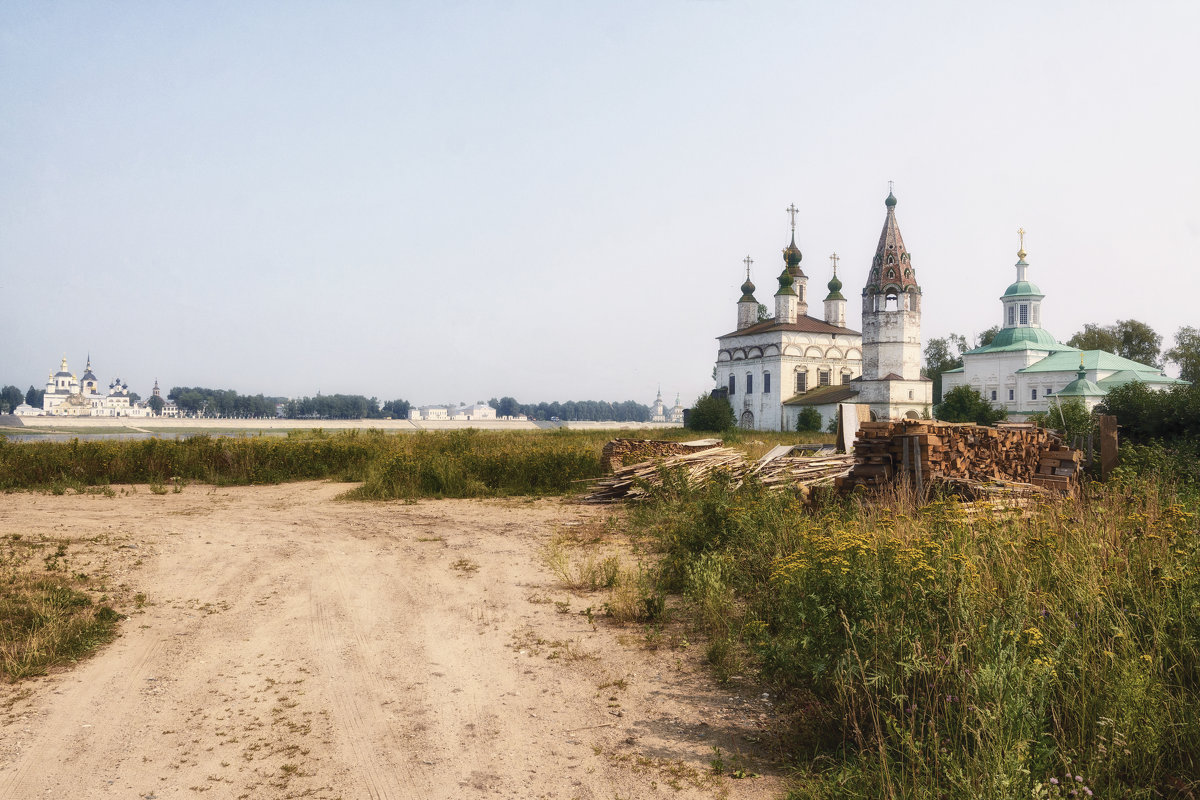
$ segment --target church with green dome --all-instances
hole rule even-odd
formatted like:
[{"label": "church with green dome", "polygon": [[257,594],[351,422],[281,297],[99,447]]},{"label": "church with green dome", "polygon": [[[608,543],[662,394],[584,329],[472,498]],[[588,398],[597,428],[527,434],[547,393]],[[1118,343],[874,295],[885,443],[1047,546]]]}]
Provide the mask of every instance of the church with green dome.
[{"label": "church with green dome", "polygon": [[1114,387],[1133,381],[1140,381],[1155,389],[1166,388],[1181,381],[1166,376],[1161,369],[1100,350],[1084,351],[1059,342],[1042,325],[1042,302],[1045,296],[1027,277],[1028,267],[1021,229],[1022,240],[1016,264],[1016,279],[1001,296],[1002,312],[1001,329],[990,343],[964,353],[962,367],[942,373],[943,395],[958,386],[970,386],[993,405],[1007,410],[1011,419],[1015,419],[1046,410],[1055,399],[1070,397],[1081,399],[1090,410]]}]

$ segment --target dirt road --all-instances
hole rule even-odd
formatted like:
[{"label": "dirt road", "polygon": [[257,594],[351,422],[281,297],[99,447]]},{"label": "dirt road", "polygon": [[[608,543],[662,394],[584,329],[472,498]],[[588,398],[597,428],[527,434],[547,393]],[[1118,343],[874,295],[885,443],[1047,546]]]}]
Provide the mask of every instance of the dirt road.
[{"label": "dirt road", "polygon": [[[782,784],[751,752],[770,703],[751,691],[717,687],[679,636],[590,621],[578,612],[604,602],[601,595],[572,595],[546,570],[538,553],[556,532],[596,528],[605,512],[552,500],[460,501],[372,504],[338,502],[343,484],[302,483],[279,486],[225,489],[190,485],[182,493],[99,496],[0,495],[0,535],[70,537],[74,553],[127,592],[144,592],[147,603],[122,623],[121,637],[96,657],[55,675],[0,688],[0,798],[329,798],[386,800],[479,797],[544,798],[773,797]],[[767,775],[739,780],[711,774],[716,746],[726,763]]]}]

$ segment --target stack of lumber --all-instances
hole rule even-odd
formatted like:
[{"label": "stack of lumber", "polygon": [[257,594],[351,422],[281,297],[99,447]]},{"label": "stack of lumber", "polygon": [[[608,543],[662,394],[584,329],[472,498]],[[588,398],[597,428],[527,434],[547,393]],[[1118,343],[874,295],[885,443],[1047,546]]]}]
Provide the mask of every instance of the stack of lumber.
[{"label": "stack of lumber", "polygon": [[861,423],[854,448],[855,465],[848,477],[839,484],[843,489],[858,486],[881,486],[901,480],[907,480],[920,491],[932,482],[954,480],[978,482],[1001,481],[1027,484],[1068,493],[1073,492],[1078,484],[1080,453],[1064,446],[1056,433],[1031,425],[1008,425],[992,427],[921,420]]},{"label": "stack of lumber", "polygon": [[671,470],[682,467],[689,485],[695,486],[707,479],[713,471],[721,468],[745,470],[745,456],[735,448],[713,447],[696,452],[655,458],[615,469],[612,475],[595,481],[582,499],[586,503],[608,503],[640,499],[646,495],[648,487],[661,485],[661,469]]},{"label": "stack of lumber", "polygon": [[601,464],[604,471],[609,472],[619,469],[628,464],[642,463],[656,458],[693,453],[718,447],[722,444],[721,439],[704,439],[687,442],[679,442],[633,439],[616,439],[607,443],[602,450]]},{"label": "stack of lumber", "polygon": [[595,481],[582,499],[586,503],[609,503],[642,499],[650,488],[660,485],[662,473],[682,469],[689,486],[695,487],[709,479],[715,470],[724,470],[731,475],[735,487],[740,485],[751,475],[765,486],[781,489],[793,487],[807,488],[822,483],[829,483],[848,474],[853,464],[854,456],[832,456],[798,457],[790,455],[791,447],[784,448],[782,454],[774,451],[756,462],[748,462],[742,451],[725,447],[711,447],[694,452],[657,458],[617,468],[612,475]]}]

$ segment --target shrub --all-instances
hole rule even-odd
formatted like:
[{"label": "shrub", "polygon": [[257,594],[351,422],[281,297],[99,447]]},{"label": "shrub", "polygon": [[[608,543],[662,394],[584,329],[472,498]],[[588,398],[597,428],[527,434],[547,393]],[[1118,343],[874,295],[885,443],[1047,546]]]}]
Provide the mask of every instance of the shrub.
[{"label": "shrub", "polygon": [[697,399],[689,413],[687,426],[690,430],[716,432],[726,431],[733,428],[735,424],[733,408],[725,398],[711,395],[702,395]]},{"label": "shrub", "polygon": [[1007,414],[1006,410],[994,407],[976,391],[968,386],[958,386],[945,394],[942,401],[934,407],[934,415],[937,419],[948,422],[973,423],[989,425],[1006,418]]},{"label": "shrub", "polygon": [[817,432],[821,431],[822,419],[820,412],[815,408],[811,406],[806,406],[799,414],[797,418],[796,429],[799,432]]}]

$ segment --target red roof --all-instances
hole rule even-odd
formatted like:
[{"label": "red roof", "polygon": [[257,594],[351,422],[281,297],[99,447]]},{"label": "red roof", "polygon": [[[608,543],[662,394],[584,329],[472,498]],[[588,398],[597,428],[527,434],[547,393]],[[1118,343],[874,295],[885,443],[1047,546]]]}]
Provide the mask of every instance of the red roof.
[{"label": "red roof", "polygon": [[859,331],[837,326],[809,316],[799,316],[796,323],[783,323],[777,324],[774,319],[763,321],[749,327],[726,334],[716,338],[723,338],[755,335],[767,332],[782,331],[852,335],[862,335]]}]

